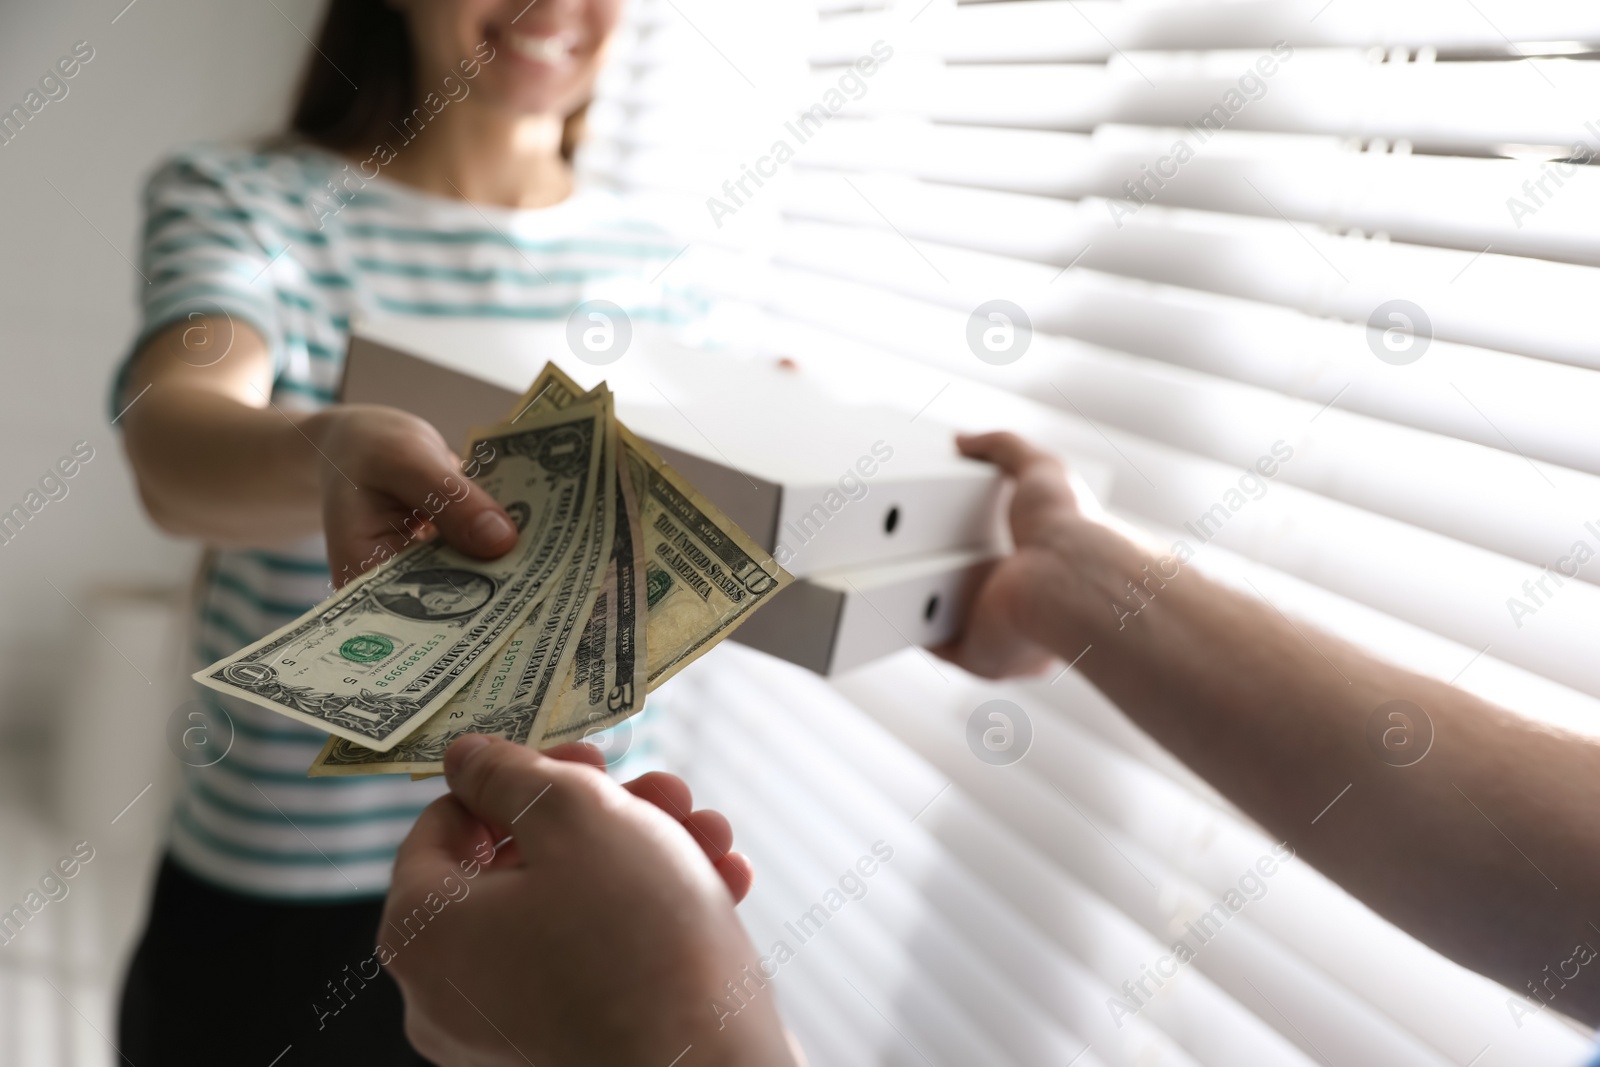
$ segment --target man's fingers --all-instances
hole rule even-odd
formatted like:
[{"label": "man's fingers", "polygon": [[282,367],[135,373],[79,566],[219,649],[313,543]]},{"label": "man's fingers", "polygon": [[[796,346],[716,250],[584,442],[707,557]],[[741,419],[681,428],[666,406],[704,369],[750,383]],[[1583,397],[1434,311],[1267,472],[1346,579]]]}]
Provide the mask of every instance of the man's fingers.
[{"label": "man's fingers", "polygon": [[445,771],[451,791],[465,809],[487,824],[493,832],[508,834],[516,831],[518,821],[537,803],[548,800],[547,791],[557,790],[570,795],[576,783],[574,776],[590,773],[547,758],[527,747],[481,734],[468,734],[454,743],[446,752]]},{"label": "man's fingers", "polygon": [[713,863],[729,853],[733,840],[733,831],[728,819],[718,811],[711,809],[703,809],[689,814],[681,822]]},{"label": "man's fingers", "polygon": [[625,784],[624,788],[636,796],[653,804],[680,822],[687,818],[692,810],[692,794],[686,783],[675,775],[663,772],[650,772]]},{"label": "man's fingers", "polygon": [[1029,467],[1039,463],[1047,463],[1057,468],[1062,466],[1057,457],[1035,446],[1016,434],[1002,431],[975,435],[957,435],[957,446],[964,456],[992,463],[1012,478],[1017,478]]},{"label": "man's fingers", "polygon": [[493,842],[490,830],[462,806],[455,797],[447,795],[437,799],[424,810],[401,845],[396,856],[394,883],[398,885],[436,882],[445,873],[453,873],[459,861],[478,855],[488,855]]},{"label": "man's fingers", "polygon": [[602,771],[606,769],[605,755],[594,745],[581,742],[569,742],[542,750],[542,754],[552,759],[585,764]]},{"label": "man's fingers", "polygon": [[731,852],[715,862],[714,866],[726,885],[736,904],[745,898],[753,884],[754,870],[750,860],[743,853]]}]

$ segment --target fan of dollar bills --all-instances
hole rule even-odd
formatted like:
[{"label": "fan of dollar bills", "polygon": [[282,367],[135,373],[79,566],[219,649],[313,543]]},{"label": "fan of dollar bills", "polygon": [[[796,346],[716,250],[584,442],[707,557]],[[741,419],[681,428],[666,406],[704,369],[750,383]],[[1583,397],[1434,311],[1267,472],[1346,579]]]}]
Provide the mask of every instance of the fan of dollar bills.
[{"label": "fan of dollar bills", "polygon": [[476,560],[435,541],[414,545],[361,576],[293,623],[193,676],[211,688],[318,727],[331,735],[309,771],[310,776],[409,773],[418,778],[440,773],[446,748],[463,733],[487,733],[539,748],[581,739],[641,711],[646,693],[715,645],[792,577],[615,418],[612,395],[604,384],[587,393],[549,363],[504,423],[475,433],[467,451],[480,462],[476,481],[501,503],[521,531],[514,549],[495,561]]}]

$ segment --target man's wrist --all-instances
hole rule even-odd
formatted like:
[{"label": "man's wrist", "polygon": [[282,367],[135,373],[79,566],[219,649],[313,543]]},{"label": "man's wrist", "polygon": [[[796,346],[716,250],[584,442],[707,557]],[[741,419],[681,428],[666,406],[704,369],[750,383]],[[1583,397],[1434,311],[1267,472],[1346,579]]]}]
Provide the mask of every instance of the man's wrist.
[{"label": "man's wrist", "polygon": [[1044,545],[1032,550],[1040,554],[1039,578],[1025,590],[1018,624],[1023,633],[1039,636],[1039,643],[1070,660],[1084,645],[1124,627],[1128,614],[1136,614],[1147,592],[1176,575],[1171,564],[1164,565],[1161,556],[1113,523],[1077,516],[1057,530]]},{"label": "man's wrist", "polygon": [[726,955],[706,948],[708,955],[680,976],[684,987],[702,990],[699,997],[690,996],[681,1004],[679,1017],[689,1023],[678,1035],[694,1052],[684,1058],[684,1067],[783,1067],[794,1063],[786,1031],[778,1011],[770,976],[741,931],[736,931],[736,941],[745,942]]}]

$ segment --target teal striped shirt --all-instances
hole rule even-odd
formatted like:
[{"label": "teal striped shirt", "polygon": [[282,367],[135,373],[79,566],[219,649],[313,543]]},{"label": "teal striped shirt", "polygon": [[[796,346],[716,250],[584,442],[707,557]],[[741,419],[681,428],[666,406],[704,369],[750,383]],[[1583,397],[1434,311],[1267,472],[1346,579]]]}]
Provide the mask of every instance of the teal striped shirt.
[{"label": "teal striped shirt", "polygon": [[[380,177],[340,197],[344,207],[330,214],[329,182],[346,161],[308,146],[263,150],[206,146],[181,151],[148,182],[143,240],[143,327],[134,349],[152,334],[198,315],[222,316],[257,330],[273,353],[273,402],[285,410],[312,410],[334,401],[351,320],[361,314],[563,321],[582,301],[604,297],[620,304],[634,321],[681,327],[700,320],[707,307],[692,289],[655,282],[683,245],[609,192],[580,191],[561,204],[541,210],[511,210],[434,197]],[[195,698],[222,709],[233,730],[227,755],[210,767],[188,767],[170,832],[170,850],[178,863],[214,883],[257,896],[311,900],[384,893],[395,849],[423,807],[444,791],[439,780],[416,782],[396,776],[310,779],[305,776],[326,734],[196,685]],[[331,583],[320,536],[292,545],[208,552],[195,602],[190,652],[195,670],[271,632],[325,598]]]}]

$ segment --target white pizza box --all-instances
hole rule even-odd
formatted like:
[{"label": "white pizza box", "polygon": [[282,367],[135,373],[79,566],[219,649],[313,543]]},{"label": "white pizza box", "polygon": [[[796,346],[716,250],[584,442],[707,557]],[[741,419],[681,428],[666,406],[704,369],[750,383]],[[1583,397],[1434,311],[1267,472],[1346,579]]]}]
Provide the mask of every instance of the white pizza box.
[{"label": "white pizza box", "polygon": [[957,636],[972,594],[993,565],[994,557],[983,551],[963,551],[931,555],[882,565],[820,573],[792,583],[746,620],[731,638],[824,675],[835,675],[912,646],[935,646]]},{"label": "white pizza box", "polygon": [[618,416],[796,577],[960,550],[994,553],[1005,545],[998,507],[1002,481],[991,466],[958,456],[950,428],[905,410],[849,402],[848,389],[815,381],[793,362],[687,348],[662,331],[635,324],[628,350],[610,365],[595,365],[573,356],[565,324],[478,323],[407,317],[366,320],[353,330],[340,391],[343,401],[392,405],[429,419],[458,450],[472,428],[500,421],[548,359],[587,389],[604,379],[616,395]]}]

